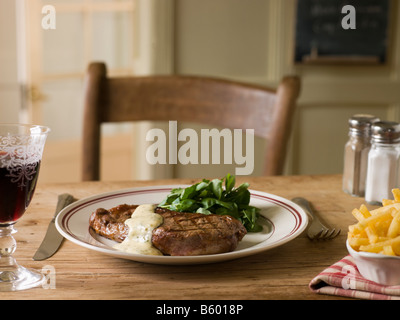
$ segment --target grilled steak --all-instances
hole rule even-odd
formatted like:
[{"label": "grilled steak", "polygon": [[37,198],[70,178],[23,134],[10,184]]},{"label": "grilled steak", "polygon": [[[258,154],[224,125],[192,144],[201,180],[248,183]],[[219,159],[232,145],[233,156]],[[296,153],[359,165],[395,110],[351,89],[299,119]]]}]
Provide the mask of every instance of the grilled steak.
[{"label": "grilled steak", "polygon": [[196,213],[184,213],[172,211],[157,207],[155,212],[162,215],[164,219],[164,223],[153,231],[152,242],[156,248],[165,254],[176,256],[187,256],[222,253],[233,251],[246,233],[246,230],[241,222],[228,215],[214,215],[216,214],[207,215]]},{"label": "grilled steak", "polygon": [[[209,215],[177,212],[157,207],[154,211],[163,217],[163,223],[157,228],[153,229],[152,242],[153,246],[160,250],[163,254],[175,256],[187,256],[222,253],[232,251],[235,249],[246,233],[246,230],[240,221],[228,215],[217,215],[213,214]],[[92,213],[90,220],[90,227],[97,233],[107,238],[120,242],[124,240],[128,233],[128,228],[124,223],[126,219],[130,218],[137,206],[133,205],[121,205],[109,210],[99,209]]]}]

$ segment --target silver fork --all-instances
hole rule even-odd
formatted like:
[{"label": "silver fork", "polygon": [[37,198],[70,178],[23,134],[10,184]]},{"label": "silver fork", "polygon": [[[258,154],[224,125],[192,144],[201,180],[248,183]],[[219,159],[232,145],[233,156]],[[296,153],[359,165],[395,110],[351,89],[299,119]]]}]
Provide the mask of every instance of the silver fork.
[{"label": "silver fork", "polygon": [[329,227],[325,226],[313,212],[311,208],[310,204],[306,199],[301,197],[297,197],[292,199],[292,201],[302,207],[309,216],[311,220],[311,224],[308,228],[307,233],[308,237],[312,240],[329,240],[333,239],[340,234],[341,230],[339,229]]}]

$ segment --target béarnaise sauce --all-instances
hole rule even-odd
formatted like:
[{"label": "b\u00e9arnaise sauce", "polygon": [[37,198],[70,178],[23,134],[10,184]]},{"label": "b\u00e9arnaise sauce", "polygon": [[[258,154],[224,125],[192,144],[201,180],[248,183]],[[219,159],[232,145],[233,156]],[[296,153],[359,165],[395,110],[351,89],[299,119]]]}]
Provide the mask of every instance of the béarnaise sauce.
[{"label": "b\u00e9arnaise sauce", "polygon": [[133,254],[156,255],[164,255],[152,245],[152,234],[153,230],[163,223],[163,217],[155,212],[154,214],[155,205],[148,204],[138,206],[129,219],[128,218],[125,222],[129,229],[128,234],[124,241],[114,246],[115,249]]}]

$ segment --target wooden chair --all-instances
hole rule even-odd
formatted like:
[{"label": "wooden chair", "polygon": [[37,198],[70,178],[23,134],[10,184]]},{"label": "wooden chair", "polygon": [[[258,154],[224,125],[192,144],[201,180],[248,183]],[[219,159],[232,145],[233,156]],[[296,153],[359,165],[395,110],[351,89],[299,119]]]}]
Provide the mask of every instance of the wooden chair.
[{"label": "wooden chair", "polygon": [[88,68],[85,83],[84,108],[83,147],[84,152],[83,161],[83,181],[100,180],[100,129],[101,123],[109,122],[136,121],[148,120],[153,121],[171,120],[192,122],[218,126],[224,128],[237,129],[254,129],[255,135],[269,140],[267,147],[263,175],[282,175],[288,140],[291,131],[293,115],[300,89],[300,81],[298,77],[292,76],[284,77],[276,90],[257,86],[219,79],[189,76],[156,76],[134,77],[120,77],[108,78],[105,63],[91,63]]}]

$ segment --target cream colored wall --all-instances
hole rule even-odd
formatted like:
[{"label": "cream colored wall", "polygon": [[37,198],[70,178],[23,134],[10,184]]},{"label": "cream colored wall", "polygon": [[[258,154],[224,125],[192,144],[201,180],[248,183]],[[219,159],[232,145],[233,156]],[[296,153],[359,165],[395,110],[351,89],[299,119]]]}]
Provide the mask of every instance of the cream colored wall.
[{"label": "cream colored wall", "polygon": [[[25,5],[19,14],[27,17],[26,33],[27,43],[26,51],[28,80],[30,87],[35,87],[44,98],[32,101],[30,98],[29,121],[50,126],[51,131],[46,144],[40,178],[40,182],[73,182],[81,180],[81,160],[85,155],[81,145],[83,122],[83,76],[90,61],[106,61],[109,73],[123,75],[132,74],[134,60],[142,53],[133,51],[133,34],[136,29],[133,25],[134,1],[94,1],[88,2],[84,0],[58,0],[55,6],[57,21],[55,29],[46,30],[41,27],[41,9],[44,4],[42,0],[21,0]],[[104,180],[121,180],[132,179],[135,163],[132,153],[133,148],[132,127],[124,123],[118,126],[103,126],[101,173]]]},{"label": "cream colored wall", "polygon": [[[143,73],[152,72],[191,74],[201,74],[225,77],[252,83],[276,86],[284,74],[299,74],[303,83],[287,165],[287,174],[337,173],[342,171],[343,146],[347,137],[347,118],[356,112],[370,112],[383,118],[400,121],[400,85],[399,81],[400,63],[400,27],[397,21],[400,14],[400,6],[394,1],[395,6],[391,11],[393,25],[389,48],[389,62],[387,66],[351,67],[295,66],[292,62],[296,0],[172,0],[160,2],[156,0],[147,9],[148,0],[140,0],[137,13],[143,16],[143,11],[153,10],[155,24],[150,39],[144,38],[145,33],[141,33],[138,40],[135,55],[142,55],[137,50],[145,48],[144,54],[150,51],[154,63],[146,63],[153,67],[144,70],[136,69]],[[0,118],[9,121],[18,121],[18,114],[14,112],[14,106],[19,105],[19,89],[16,76],[15,45],[15,29],[0,28],[0,39],[2,46],[0,53]],[[14,5],[7,1],[0,1],[1,26],[14,25],[13,15]],[[180,166],[173,173],[177,176],[203,176],[203,170]],[[171,172],[160,173],[155,169],[157,177],[170,176]],[[57,172],[60,161],[56,159],[53,172]],[[125,178],[138,178],[137,172]],[[80,179],[71,174],[67,178]],[[143,59],[138,59],[138,64],[143,63]],[[49,172],[48,177],[56,176]],[[80,172],[73,168],[74,174]]]},{"label": "cream colored wall", "polygon": [[[249,82],[276,86],[282,76],[286,74],[298,74],[302,80],[302,92],[299,100],[291,146],[290,146],[286,173],[291,174],[310,174],[341,173],[343,165],[343,149],[347,136],[347,120],[353,113],[368,112],[386,119],[400,121],[400,85],[399,81],[400,63],[400,32],[397,20],[400,15],[400,7],[395,3],[391,11],[392,27],[389,49],[389,61],[387,66],[297,66],[292,63],[296,0],[252,0],[248,1],[236,0],[177,0],[175,17],[176,23],[175,69],[178,74],[204,74],[225,77]],[[183,171],[178,168],[177,172]]]},{"label": "cream colored wall", "polygon": [[14,27],[15,23],[15,5],[14,1],[0,1],[0,19],[1,23],[0,34],[0,122],[18,122],[20,102],[20,88],[18,84],[17,73],[17,65],[16,52],[17,48],[16,39],[16,31]]}]

